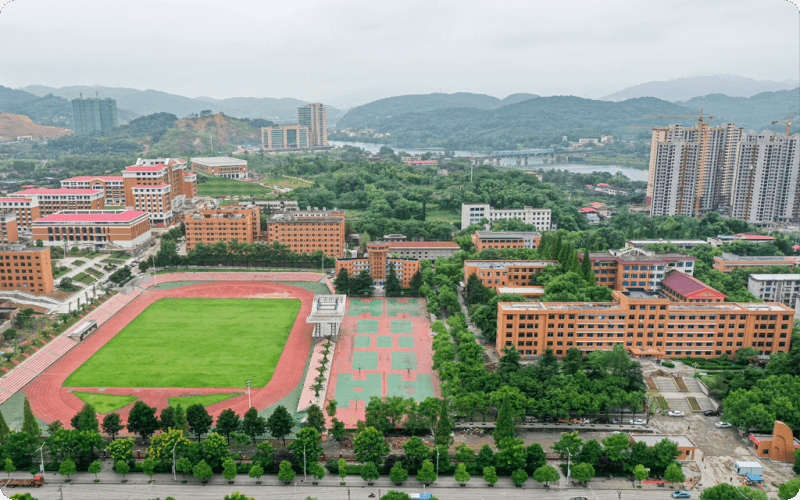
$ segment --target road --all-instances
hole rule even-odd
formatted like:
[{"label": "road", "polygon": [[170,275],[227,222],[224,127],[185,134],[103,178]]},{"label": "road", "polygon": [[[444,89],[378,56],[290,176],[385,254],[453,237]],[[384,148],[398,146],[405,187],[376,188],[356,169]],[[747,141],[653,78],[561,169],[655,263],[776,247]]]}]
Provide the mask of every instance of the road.
[{"label": "road", "polygon": [[[308,496],[320,500],[356,500],[367,499],[369,494],[373,492],[378,496],[378,487],[360,487],[268,486],[209,485],[205,486],[162,484],[149,485],[143,484],[68,484],[63,486],[63,500],[140,500],[173,497],[177,500],[222,500],[224,496],[236,491],[258,500],[305,500]],[[595,490],[588,488],[551,489],[533,488],[488,488],[485,483],[476,483],[464,488],[435,488],[426,490],[440,500],[464,500],[529,499],[566,500],[577,497],[584,497],[590,500],[653,500],[670,498],[670,490],[659,491],[647,490],[622,490],[620,496],[616,490]],[[6,494],[30,492],[38,500],[61,500],[57,483],[30,489],[21,488],[9,489]],[[423,491],[417,489],[399,487],[395,490],[411,493]],[[387,490],[381,487],[380,494],[385,494]]]}]

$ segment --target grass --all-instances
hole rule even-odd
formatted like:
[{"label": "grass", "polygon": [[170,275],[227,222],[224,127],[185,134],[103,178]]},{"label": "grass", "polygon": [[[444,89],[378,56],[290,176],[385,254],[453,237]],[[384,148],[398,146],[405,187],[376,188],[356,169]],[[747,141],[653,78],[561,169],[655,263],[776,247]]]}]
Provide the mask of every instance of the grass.
[{"label": "grass", "polygon": [[181,404],[184,411],[189,405],[200,404],[203,406],[208,406],[242,394],[240,391],[236,393],[230,393],[214,394],[190,396],[172,397],[167,399],[169,406],[174,407],[178,404]]},{"label": "grass", "polygon": [[97,277],[100,277],[104,275],[105,274],[101,271],[95,268],[94,268],[91,267],[87,268],[86,272],[91,274]]},{"label": "grass", "polygon": [[271,378],[300,307],[300,301],[296,299],[162,299],[151,305],[66,379],[64,385],[72,387],[121,387],[244,388],[246,379],[252,379],[252,387],[264,387]]},{"label": "grass", "polygon": [[89,284],[93,283],[96,279],[94,277],[89,275],[84,272],[82,272],[72,277],[72,281],[77,281],[88,285]]},{"label": "grass", "polygon": [[270,185],[277,186],[294,189],[302,187],[308,187],[313,186],[313,181],[312,183],[304,182],[299,180],[281,176],[269,176],[263,180],[263,182]]},{"label": "grass", "polygon": [[138,399],[136,396],[131,396],[93,393],[73,391],[73,394],[86,403],[90,404],[99,414],[106,414],[115,411],[129,404]]},{"label": "grass", "polygon": [[[273,191],[254,182],[245,182],[237,180],[215,177],[202,176],[205,182],[198,182],[198,196],[220,197],[222,196],[261,195]],[[199,173],[197,177],[202,177]]]},{"label": "grass", "polygon": [[79,260],[75,260],[70,264],[76,267],[79,267],[85,264],[85,261]]}]

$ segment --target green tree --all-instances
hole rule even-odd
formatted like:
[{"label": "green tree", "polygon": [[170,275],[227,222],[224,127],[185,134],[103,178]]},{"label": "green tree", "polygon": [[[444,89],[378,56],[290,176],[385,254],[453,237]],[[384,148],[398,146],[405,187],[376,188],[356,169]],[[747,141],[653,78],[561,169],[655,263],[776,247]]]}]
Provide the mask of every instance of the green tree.
[{"label": "green tree", "polygon": [[408,472],[402,465],[402,461],[397,461],[391,469],[390,472],[390,480],[397,485],[399,485],[408,479]]},{"label": "green tree", "polygon": [[256,443],[256,437],[265,434],[267,430],[267,422],[265,418],[258,415],[258,411],[254,407],[250,407],[245,413],[242,422],[241,430],[253,440],[253,443]]},{"label": "green tree", "polygon": [[22,493],[15,493],[17,494],[13,494],[8,498],[11,500],[39,500],[35,498],[29,493],[20,494]]},{"label": "green tree", "polygon": [[111,459],[115,462],[122,461],[127,461],[133,458],[132,449],[134,442],[134,438],[124,438],[110,442],[106,447],[106,451]]},{"label": "green tree", "polygon": [[424,460],[430,456],[430,451],[421,438],[417,436],[413,436],[402,445],[406,456],[406,467],[413,472],[420,469]]},{"label": "green tree", "polygon": [[419,290],[422,285],[422,275],[418,270],[412,277],[409,283],[409,288],[413,294],[419,293]]},{"label": "green tree", "polygon": [[37,438],[41,436],[41,430],[37,421],[33,413],[28,400],[26,396],[24,399],[23,420],[21,431]]},{"label": "green tree", "polygon": [[97,481],[97,474],[101,472],[102,470],[102,462],[98,460],[91,462],[87,472],[95,474],[95,477]]},{"label": "green tree", "polygon": [[579,462],[584,462],[596,467],[603,452],[602,447],[596,439],[590,439],[582,446],[581,450],[576,459]]},{"label": "green tree", "polygon": [[320,435],[325,431],[326,423],[325,417],[322,411],[318,405],[310,405],[307,411],[307,425],[317,430]]},{"label": "green tree", "polygon": [[319,458],[323,452],[319,433],[313,427],[305,427],[296,433],[296,438],[289,444],[288,449],[293,451],[295,461],[298,466],[302,466],[304,462],[304,453],[305,455],[305,463],[310,464],[318,462]]},{"label": "green tree", "polygon": [[401,295],[402,289],[398,278],[395,271],[394,264],[390,262],[389,265],[389,270],[385,284],[385,293],[387,297],[396,296]]},{"label": "green tree", "polygon": [[562,459],[566,459],[568,455],[577,456],[584,441],[578,436],[578,430],[570,433],[562,433],[561,439],[551,446],[552,449],[560,453]]},{"label": "green tree", "polygon": [[495,455],[495,459],[497,468],[506,471],[511,471],[525,467],[527,458],[527,451],[524,445],[524,441],[516,438],[505,438],[500,444],[500,451]]},{"label": "green tree", "polygon": [[10,473],[15,471],[17,470],[11,458],[6,458],[5,461],[4,468],[5,472],[7,472],[8,477],[10,477]]},{"label": "green tree", "polygon": [[505,438],[513,438],[516,436],[514,422],[514,412],[511,405],[511,401],[506,398],[503,401],[498,411],[498,415],[496,421],[496,426],[493,432],[493,436],[497,445]]},{"label": "green tree", "polygon": [[230,445],[230,438],[231,434],[238,432],[241,427],[240,417],[231,409],[229,407],[221,412],[217,419],[215,431],[226,438],[228,445]]},{"label": "green tree", "polygon": [[115,464],[114,469],[116,473],[118,473],[122,475],[124,480],[125,474],[126,474],[130,471],[130,467],[126,461],[124,460],[119,460],[115,462]]},{"label": "green tree", "polygon": [[385,495],[381,496],[379,500],[410,500],[410,496],[404,492],[400,492],[393,490],[389,490]]},{"label": "green tree", "polygon": [[68,458],[66,458],[60,465],[59,470],[59,474],[68,478],[77,471],[75,462]]},{"label": "green tree", "polygon": [[453,428],[453,420],[449,413],[449,406],[446,399],[442,399],[437,425],[434,434],[434,445],[440,445],[451,446],[455,439],[451,435]]},{"label": "green tree", "polygon": [[295,473],[290,462],[284,459],[279,466],[278,479],[283,482],[287,484],[293,480],[296,474]]},{"label": "green tree", "polygon": [[283,405],[278,405],[272,414],[267,420],[267,429],[274,438],[282,439],[285,448],[286,446],[285,437],[289,434],[294,426],[294,420]]},{"label": "green tree", "polygon": [[427,484],[437,481],[437,475],[435,471],[433,463],[429,460],[423,460],[422,466],[416,476],[417,481]]},{"label": "green tree", "polygon": [[454,473],[454,477],[455,481],[463,485],[471,479],[471,477],[466,468],[466,466],[463,462],[456,467],[456,469]]},{"label": "green tree", "polygon": [[[192,465],[190,460],[186,457],[182,457],[177,460],[176,465],[176,469],[181,472],[183,476],[192,472]],[[252,472],[252,467],[251,470]]]},{"label": "green tree", "polygon": [[248,473],[249,477],[256,479],[258,481],[260,481],[261,475],[262,477],[264,473],[264,469],[258,464],[254,464],[250,469]]},{"label": "green tree", "polygon": [[489,485],[493,486],[498,480],[498,476],[495,467],[491,466],[483,467],[483,478]]},{"label": "green tree", "polygon": [[209,433],[206,439],[202,444],[202,455],[207,464],[213,469],[219,467],[224,459],[229,456],[229,448],[224,438],[216,432]]},{"label": "green tree", "polygon": [[616,434],[603,439],[602,442],[604,446],[604,450],[607,457],[614,462],[620,462],[625,460],[630,443],[630,439],[626,434],[622,433],[620,434]]},{"label": "green tree", "polygon": [[159,416],[160,425],[160,429],[165,432],[171,429],[176,428],[175,423],[175,408],[171,406],[162,409]]},{"label": "green tree", "polygon": [[[767,500],[767,496],[765,492],[745,486],[736,487],[726,483],[722,483],[706,489],[699,496],[699,500],[730,500],[734,499],[749,500]],[[779,494],[780,497],[780,489]]]},{"label": "green tree", "polygon": [[525,483],[528,479],[528,474],[522,469],[518,469],[512,472],[511,477],[512,482],[516,485],[521,485]]},{"label": "green tree", "polygon": [[374,481],[380,478],[380,475],[375,464],[372,462],[368,462],[361,466],[361,475],[362,479],[370,484]]},{"label": "green tree", "polygon": [[336,416],[338,404],[336,400],[330,400],[327,405],[326,408],[326,412],[328,416],[332,418]]},{"label": "green tree", "polygon": [[794,459],[793,472],[798,475],[800,475],[800,449],[795,449],[794,454]]},{"label": "green tree", "polygon": [[121,418],[119,414],[113,412],[105,415],[103,419],[102,426],[103,432],[110,436],[114,440],[116,436],[124,427],[121,422]]},{"label": "green tree", "polygon": [[234,493],[230,495],[226,495],[223,500],[254,500],[254,498],[252,497],[248,497],[244,494],[242,494],[238,492],[234,492]]},{"label": "green tree", "polygon": [[671,483],[681,483],[685,480],[685,476],[679,463],[673,463],[668,466],[665,471],[664,476],[665,480]]},{"label": "green tree", "polygon": [[560,479],[560,475],[557,470],[553,467],[548,465],[543,465],[534,471],[533,477],[537,482],[544,483],[545,487],[550,482],[558,481]]},{"label": "green tree", "polygon": [[237,468],[236,464],[232,458],[229,457],[223,461],[223,476],[227,481],[232,481],[236,478],[237,474]]},{"label": "green tree", "polygon": [[[201,461],[194,465],[192,471],[194,478],[198,479],[204,482],[211,478],[213,475],[212,469],[205,460],[201,460]],[[187,411],[188,414],[188,408]]]},{"label": "green tree", "polygon": [[194,404],[187,407],[186,414],[186,418],[187,424],[191,432],[196,435],[198,442],[200,441],[201,436],[209,431],[213,422],[213,418],[211,416],[202,404]]},{"label": "green tree", "polygon": [[489,466],[494,466],[495,462],[495,455],[492,449],[487,445],[483,445],[479,451],[476,458],[475,464],[478,470],[482,470]]},{"label": "green tree", "polygon": [[642,481],[648,477],[649,473],[646,469],[643,464],[637,464],[633,470],[633,474],[636,480],[640,480],[640,485]]},{"label": "green tree", "polygon": [[86,403],[75,417],[73,420],[73,427],[81,431],[88,431],[99,432],[99,424],[96,413],[93,407],[87,403]]},{"label": "green tree", "polygon": [[347,462],[344,458],[340,458],[337,463],[338,467],[338,474],[342,481],[344,481],[347,475]]},{"label": "green tree", "polygon": [[783,500],[790,500],[796,497],[800,489],[800,478],[795,478],[779,486],[778,497]]},{"label": "green tree", "polygon": [[383,434],[373,427],[367,427],[357,435],[353,442],[354,451],[359,462],[372,462],[376,464],[381,464],[384,456],[389,453],[390,449],[386,443]]},{"label": "green tree", "polygon": [[757,348],[751,347],[743,347],[745,348],[738,349],[735,353],[735,358],[738,364],[746,364],[750,358],[757,356],[760,354]]},{"label": "green tree", "polygon": [[334,288],[337,294],[350,294],[350,279],[347,268],[342,267],[338,272],[336,277],[333,282]]},{"label": "green tree", "polygon": [[592,268],[588,249],[585,249],[583,255],[584,256],[581,262],[581,270],[585,281],[590,285],[596,285],[595,276]]},{"label": "green tree", "polygon": [[325,468],[318,463],[314,463],[309,466],[308,470],[311,475],[317,480],[321,480],[325,475]]},{"label": "green tree", "polygon": [[175,422],[175,428],[183,431],[186,436],[190,431],[186,417],[186,412],[185,412],[181,403],[177,403],[175,407],[175,412],[174,416]]},{"label": "green tree", "polygon": [[677,457],[681,454],[676,443],[665,438],[651,447],[653,459],[654,460],[653,467],[660,470],[665,470],[667,466],[674,462]]},{"label": "green tree", "polygon": [[2,414],[2,412],[0,412],[0,443],[1,445],[4,441],[6,436],[11,432]]},{"label": "green tree", "polygon": [[573,466],[570,470],[571,476],[580,482],[584,483],[586,482],[595,476],[595,470],[593,466],[588,463],[583,462]]},{"label": "green tree", "polygon": [[152,477],[155,472],[156,464],[157,466],[155,459],[152,457],[147,457],[142,463],[142,472],[151,477],[150,478],[152,481]]},{"label": "green tree", "polygon": [[333,425],[331,429],[331,434],[334,439],[339,440],[344,437],[346,433],[345,426],[344,422],[340,421],[335,417],[331,419]]},{"label": "green tree", "polygon": [[537,469],[546,463],[546,454],[539,443],[533,443],[526,448],[526,472],[532,474]]},{"label": "green tree", "polygon": [[130,432],[138,434],[146,442],[153,433],[160,428],[159,423],[155,415],[156,408],[150,406],[138,399],[129,413],[127,427]]}]

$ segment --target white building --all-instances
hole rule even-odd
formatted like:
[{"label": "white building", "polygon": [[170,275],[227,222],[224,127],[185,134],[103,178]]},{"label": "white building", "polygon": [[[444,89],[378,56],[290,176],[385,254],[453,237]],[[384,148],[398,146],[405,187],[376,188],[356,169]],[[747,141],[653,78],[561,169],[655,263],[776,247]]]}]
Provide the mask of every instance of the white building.
[{"label": "white building", "polygon": [[794,307],[798,299],[800,299],[800,274],[750,274],[748,282],[748,290],[756,297],[767,302],[779,302],[790,307]]},{"label": "white building", "polygon": [[526,224],[531,224],[535,226],[538,231],[547,231],[551,230],[551,209],[541,208],[535,208],[528,206],[522,208],[502,209],[496,209],[488,204],[474,203],[462,203],[461,225],[462,229],[470,225],[480,223],[483,218],[489,221],[517,219]]}]

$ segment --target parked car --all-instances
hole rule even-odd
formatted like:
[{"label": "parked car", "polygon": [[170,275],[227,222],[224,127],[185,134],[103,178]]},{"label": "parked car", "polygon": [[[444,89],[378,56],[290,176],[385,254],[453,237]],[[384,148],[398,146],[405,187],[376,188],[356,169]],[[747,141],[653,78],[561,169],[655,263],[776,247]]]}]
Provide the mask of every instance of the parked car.
[{"label": "parked car", "polygon": [[623,423],[622,419],[616,418],[618,419],[613,419],[612,422],[614,424],[619,424]]},{"label": "parked car", "polygon": [[718,428],[728,428],[732,427],[732,424],[728,422],[718,422],[714,425]]},{"label": "parked car", "polygon": [[672,497],[675,498],[680,498],[682,499],[691,498],[691,494],[688,492],[681,490],[672,493]]},{"label": "parked car", "polygon": [[630,424],[635,425],[643,425],[645,424],[645,420],[641,419],[632,419],[631,421],[630,419]]},{"label": "parked car", "polygon": [[672,417],[681,417],[685,416],[684,412],[680,411],[669,411],[667,414]]},{"label": "parked car", "polygon": [[720,414],[718,410],[707,410],[702,413],[706,416],[717,416]]}]

